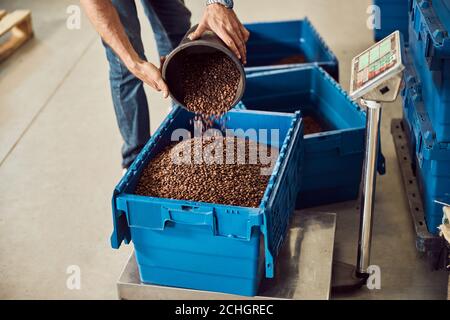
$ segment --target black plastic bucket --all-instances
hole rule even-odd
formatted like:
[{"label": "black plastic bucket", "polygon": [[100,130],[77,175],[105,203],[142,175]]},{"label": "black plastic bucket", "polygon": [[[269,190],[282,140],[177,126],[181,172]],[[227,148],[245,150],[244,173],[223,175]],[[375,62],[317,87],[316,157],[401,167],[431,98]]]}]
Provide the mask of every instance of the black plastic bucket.
[{"label": "black plastic bucket", "polygon": [[234,101],[230,109],[236,105],[241,99],[244,93],[245,87],[245,73],[244,68],[241,62],[219,37],[214,33],[210,31],[204,32],[201,38],[192,41],[187,36],[197,28],[197,24],[189,30],[184,37],[177,48],[176,48],[167,56],[162,69],[162,76],[169,88],[170,94],[174,102],[185,108],[183,101],[184,94],[182,84],[180,80],[181,63],[186,55],[190,55],[221,52],[227,56],[232,60],[240,74],[240,80]]}]

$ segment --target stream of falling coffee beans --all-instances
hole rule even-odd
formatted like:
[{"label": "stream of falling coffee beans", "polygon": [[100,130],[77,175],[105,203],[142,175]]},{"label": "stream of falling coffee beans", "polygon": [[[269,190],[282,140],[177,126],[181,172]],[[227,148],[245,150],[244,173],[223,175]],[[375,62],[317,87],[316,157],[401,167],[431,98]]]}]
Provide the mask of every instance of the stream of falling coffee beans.
[{"label": "stream of falling coffee beans", "polygon": [[[137,185],[135,193],[139,195],[237,206],[250,207],[258,207],[263,196],[271,174],[262,174],[263,170],[275,163],[263,164],[259,155],[261,145],[255,142],[238,138],[219,135],[207,136],[203,135],[172,144],[153,158],[144,170]],[[231,59],[222,52],[212,54],[198,54],[185,56],[180,80],[184,89],[184,96],[183,103],[187,109],[196,114],[192,125],[203,128],[203,132],[209,128],[218,125],[223,132],[225,127],[223,115],[231,108],[236,96],[241,76]],[[271,155],[275,150],[264,146],[267,155]],[[249,159],[251,154],[257,154],[256,161]],[[242,155],[243,149],[237,147],[245,145],[244,158]]]}]

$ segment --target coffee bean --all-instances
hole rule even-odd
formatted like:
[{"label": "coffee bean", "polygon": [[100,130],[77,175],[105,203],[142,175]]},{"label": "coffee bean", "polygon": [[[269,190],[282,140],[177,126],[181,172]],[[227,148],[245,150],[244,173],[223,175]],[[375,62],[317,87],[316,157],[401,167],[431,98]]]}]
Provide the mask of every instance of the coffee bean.
[{"label": "coffee bean", "polygon": [[[173,144],[154,157],[144,170],[138,182],[135,193],[139,195],[155,197],[203,202],[246,207],[258,207],[264,194],[270,175],[261,175],[261,169],[271,165],[262,165],[258,159],[257,164],[248,164],[249,152],[256,152],[259,145],[255,142],[238,138],[217,136],[219,137],[198,137]],[[191,157],[187,163],[174,162],[173,155],[177,155],[179,150],[193,150],[195,144],[201,143],[203,155],[206,146],[214,142],[222,146],[223,163],[207,163],[203,162],[199,164],[194,163],[192,153]],[[245,143],[245,164],[226,163],[226,143],[233,143],[235,159],[238,152],[238,143]],[[269,148],[269,154],[274,151]]]}]

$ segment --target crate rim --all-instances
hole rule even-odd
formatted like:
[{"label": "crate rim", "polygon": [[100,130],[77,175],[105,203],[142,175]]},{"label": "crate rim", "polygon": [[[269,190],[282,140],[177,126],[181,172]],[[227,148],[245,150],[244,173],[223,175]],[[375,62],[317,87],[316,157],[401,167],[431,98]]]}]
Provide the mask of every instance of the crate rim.
[{"label": "crate rim", "polygon": [[[313,72],[319,72],[324,78],[327,81],[332,85],[348,100],[359,113],[359,115],[364,121],[366,118],[364,110],[357,102],[353,101],[347,91],[345,91],[339,83],[325,71],[319,63],[315,62],[313,63],[305,64],[294,67],[281,69],[271,70],[267,70],[255,72],[247,75],[247,78],[254,78],[269,75],[297,72],[297,71],[310,70]],[[327,132],[331,133],[338,130],[333,130]],[[365,124],[360,127],[365,129]],[[338,129],[343,131],[347,129],[345,129]],[[326,131],[322,133],[327,133]]]},{"label": "crate rim", "polygon": [[[291,125],[285,138],[280,146],[277,160],[274,166],[269,180],[260,204],[258,207],[249,207],[226,205],[197,201],[151,197],[138,195],[124,192],[128,185],[126,182],[133,178],[131,177],[136,174],[143,161],[142,157],[138,156],[116,186],[115,190],[118,194],[114,194],[114,197],[130,197],[138,199],[149,198],[157,200],[168,200],[193,204],[194,203],[209,205],[230,207],[248,210],[264,210],[265,201],[267,201],[272,195],[272,189],[275,182],[273,180],[277,177],[280,170],[280,166],[282,165],[280,156],[286,153],[290,145],[296,141],[291,141],[292,137],[289,132],[299,130],[303,123],[300,110],[293,113],[288,113],[267,111],[245,110],[231,110],[224,115],[225,117],[229,112],[236,113],[241,113],[275,115],[285,117],[291,119]],[[144,147],[141,154],[145,154],[151,149],[167,127],[168,122],[171,122],[182,107],[178,106],[170,113],[150,139],[148,144],[149,148]],[[294,133],[294,139],[296,136]]]},{"label": "crate rim", "polygon": [[154,200],[161,203],[167,201],[173,204],[185,205],[192,206],[211,206],[225,208],[232,210],[244,210],[249,211],[254,210],[256,214],[261,214],[262,208],[258,207],[248,207],[229,205],[219,204],[207,202],[198,201],[167,198],[162,198],[147,196],[140,195],[129,193],[121,192],[123,193],[118,194],[118,197],[129,200],[135,199],[139,200],[148,199]]},{"label": "crate rim", "polygon": [[[244,23],[244,26],[261,25],[267,24],[286,23],[305,23],[312,31],[314,35],[319,41],[325,50],[326,53],[332,61],[327,61],[327,64],[332,65],[337,65],[338,61],[337,57],[325,41],[321,35],[315,27],[307,16],[302,17],[304,18],[298,19],[277,20],[269,21],[263,21]],[[250,69],[255,67],[249,67],[248,70],[257,70],[255,69]]]}]

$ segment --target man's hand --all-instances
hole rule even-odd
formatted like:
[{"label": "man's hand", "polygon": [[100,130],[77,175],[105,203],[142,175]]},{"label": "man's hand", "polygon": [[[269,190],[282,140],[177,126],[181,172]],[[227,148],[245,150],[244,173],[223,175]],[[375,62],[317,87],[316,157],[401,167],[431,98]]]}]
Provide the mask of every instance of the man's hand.
[{"label": "man's hand", "polygon": [[80,0],[81,3],[89,19],[104,41],[111,47],[128,69],[132,73],[142,81],[158,91],[161,91],[166,99],[169,93],[168,88],[161,76],[161,72],[157,67],[150,63],[142,60],[132,46],[121,22],[117,12],[111,1],[99,0]]},{"label": "man's hand", "polygon": [[249,37],[250,33],[241,23],[233,10],[227,8],[220,4],[211,4],[206,7],[205,12],[199,25],[195,31],[189,35],[189,39],[194,40],[198,39],[207,30],[212,31],[218,35],[224,42],[245,65],[246,61],[246,43]]},{"label": "man's hand", "polygon": [[167,98],[169,94],[169,90],[166,84],[162,78],[160,69],[151,63],[143,60],[141,60],[137,63],[132,65],[133,66],[128,66],[129,70],[138,78],[145,83],[156,90],[163,93],[164,98]]}]

